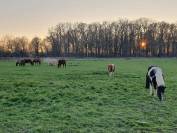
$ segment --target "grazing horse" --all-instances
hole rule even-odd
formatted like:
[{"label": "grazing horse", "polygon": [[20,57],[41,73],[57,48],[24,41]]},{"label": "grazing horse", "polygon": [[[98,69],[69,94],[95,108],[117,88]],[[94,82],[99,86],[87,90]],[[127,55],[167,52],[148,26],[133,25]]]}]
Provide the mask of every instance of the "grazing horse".
[{"label": "grazing horse", "polygon": [[62,59],[60,60],[58,60],[58,68],[62,67],[60,66],[63,65],[63,67],[67,68],[66,67],[66,60]]},{"label": "grazing horse", "polygon": [[[146,88],[149,89],[150,89],[150,95],[154,95],[153,94],[158,96],[158,97],[161,102],[164,98],[164,96],[165,88],[166,88],[164,80],[163,73],[161,68],[156,66],[150,66],[148,69],[148,71],[146,75]],[[155,88],[153,89],[152,90],[152,85]]]},{"label": "grazing horse", "polygon": [[115,65],[113,64],[109,64],[107,68],[108,70],[109,76],[113,76],[111,75],[114,74],[115,70]]},{"label": "grazing horse", "polygon": [[25,66],[25,61],[22,59],[16,61],[16,66]]},{"label": "grazing horse", "polygon": [[41,63],[41,60],[39,58],[35,58],[34,60],[33,58],[33,64],[38,65],[42,64]]},{"label": "grazing horse", "polygon": [[57,65],[57,61],[51,61],[47,63],[49,64],[47,65],[52,66],[56,66]]},{"label": "grazing horse", "polygon": [[26,63],[28,63],[32,65],[34,65],[33,60],[29,58],[24,58],[26,59],[23,59],[26,65]]}]

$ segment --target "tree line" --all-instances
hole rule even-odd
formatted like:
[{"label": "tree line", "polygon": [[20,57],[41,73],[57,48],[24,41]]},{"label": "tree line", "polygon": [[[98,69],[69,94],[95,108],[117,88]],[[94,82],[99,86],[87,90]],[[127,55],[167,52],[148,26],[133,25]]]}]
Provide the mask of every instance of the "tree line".
[{"label": "tree line", "polygon": [[174,23],[160,22],[153,21],[149,19],[143,18],[139,19],[134,21],[130,21],[127,19],[121,19],[117,21],[113,22],[91,23],[92,24],[82,23],[61,23],[49,29],[46,38],[42,39],[38,37],[34,37],[30,42],[26,37],[15,37],[6,36],[0,39],[0,56],[13,56],[17,57],[32,56],[39,56],[68,57],[72,56],[79,57],[166,57],[173,57],[177,56],[177,24]]}]

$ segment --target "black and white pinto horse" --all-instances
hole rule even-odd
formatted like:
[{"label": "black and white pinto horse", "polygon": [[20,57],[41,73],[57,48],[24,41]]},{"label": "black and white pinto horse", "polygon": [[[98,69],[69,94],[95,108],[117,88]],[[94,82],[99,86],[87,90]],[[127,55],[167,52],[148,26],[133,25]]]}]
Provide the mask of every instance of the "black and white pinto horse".
[{"label": "black and white pinto horse", "polygon": [[[166,86],[165,85],[163,73],[161,68],[156,66],[150,66],[148,69],[148,71],[146,75],[146,88],[149,89],[150,89],[150,95],[155,95],[155,96],[157,95],[161,102],[164,98],[164,94]],[[154,89],[152,88],[153,86],[154,88]]]}]

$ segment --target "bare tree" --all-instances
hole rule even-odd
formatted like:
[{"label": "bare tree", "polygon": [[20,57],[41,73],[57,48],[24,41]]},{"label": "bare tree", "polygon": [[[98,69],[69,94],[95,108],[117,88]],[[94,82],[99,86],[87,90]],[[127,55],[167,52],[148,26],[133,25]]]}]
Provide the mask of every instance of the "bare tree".
[{"label": "bare tree", "polygon": [[31,49],[33,53],[34,51],[34,54],[37,58],[38,57],[41,49],[41,39],[38,37],[34,37],[31,42]]}]

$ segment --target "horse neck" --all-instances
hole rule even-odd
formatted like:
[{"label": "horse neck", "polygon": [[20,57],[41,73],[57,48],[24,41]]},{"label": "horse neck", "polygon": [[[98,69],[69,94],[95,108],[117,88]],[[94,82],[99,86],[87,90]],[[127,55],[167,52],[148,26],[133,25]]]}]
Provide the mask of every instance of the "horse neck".
[{"label": "horse neck", "polygon": [[156,78],[157,86],[165,86],[165,84],[162,74],[156,74]]}]

